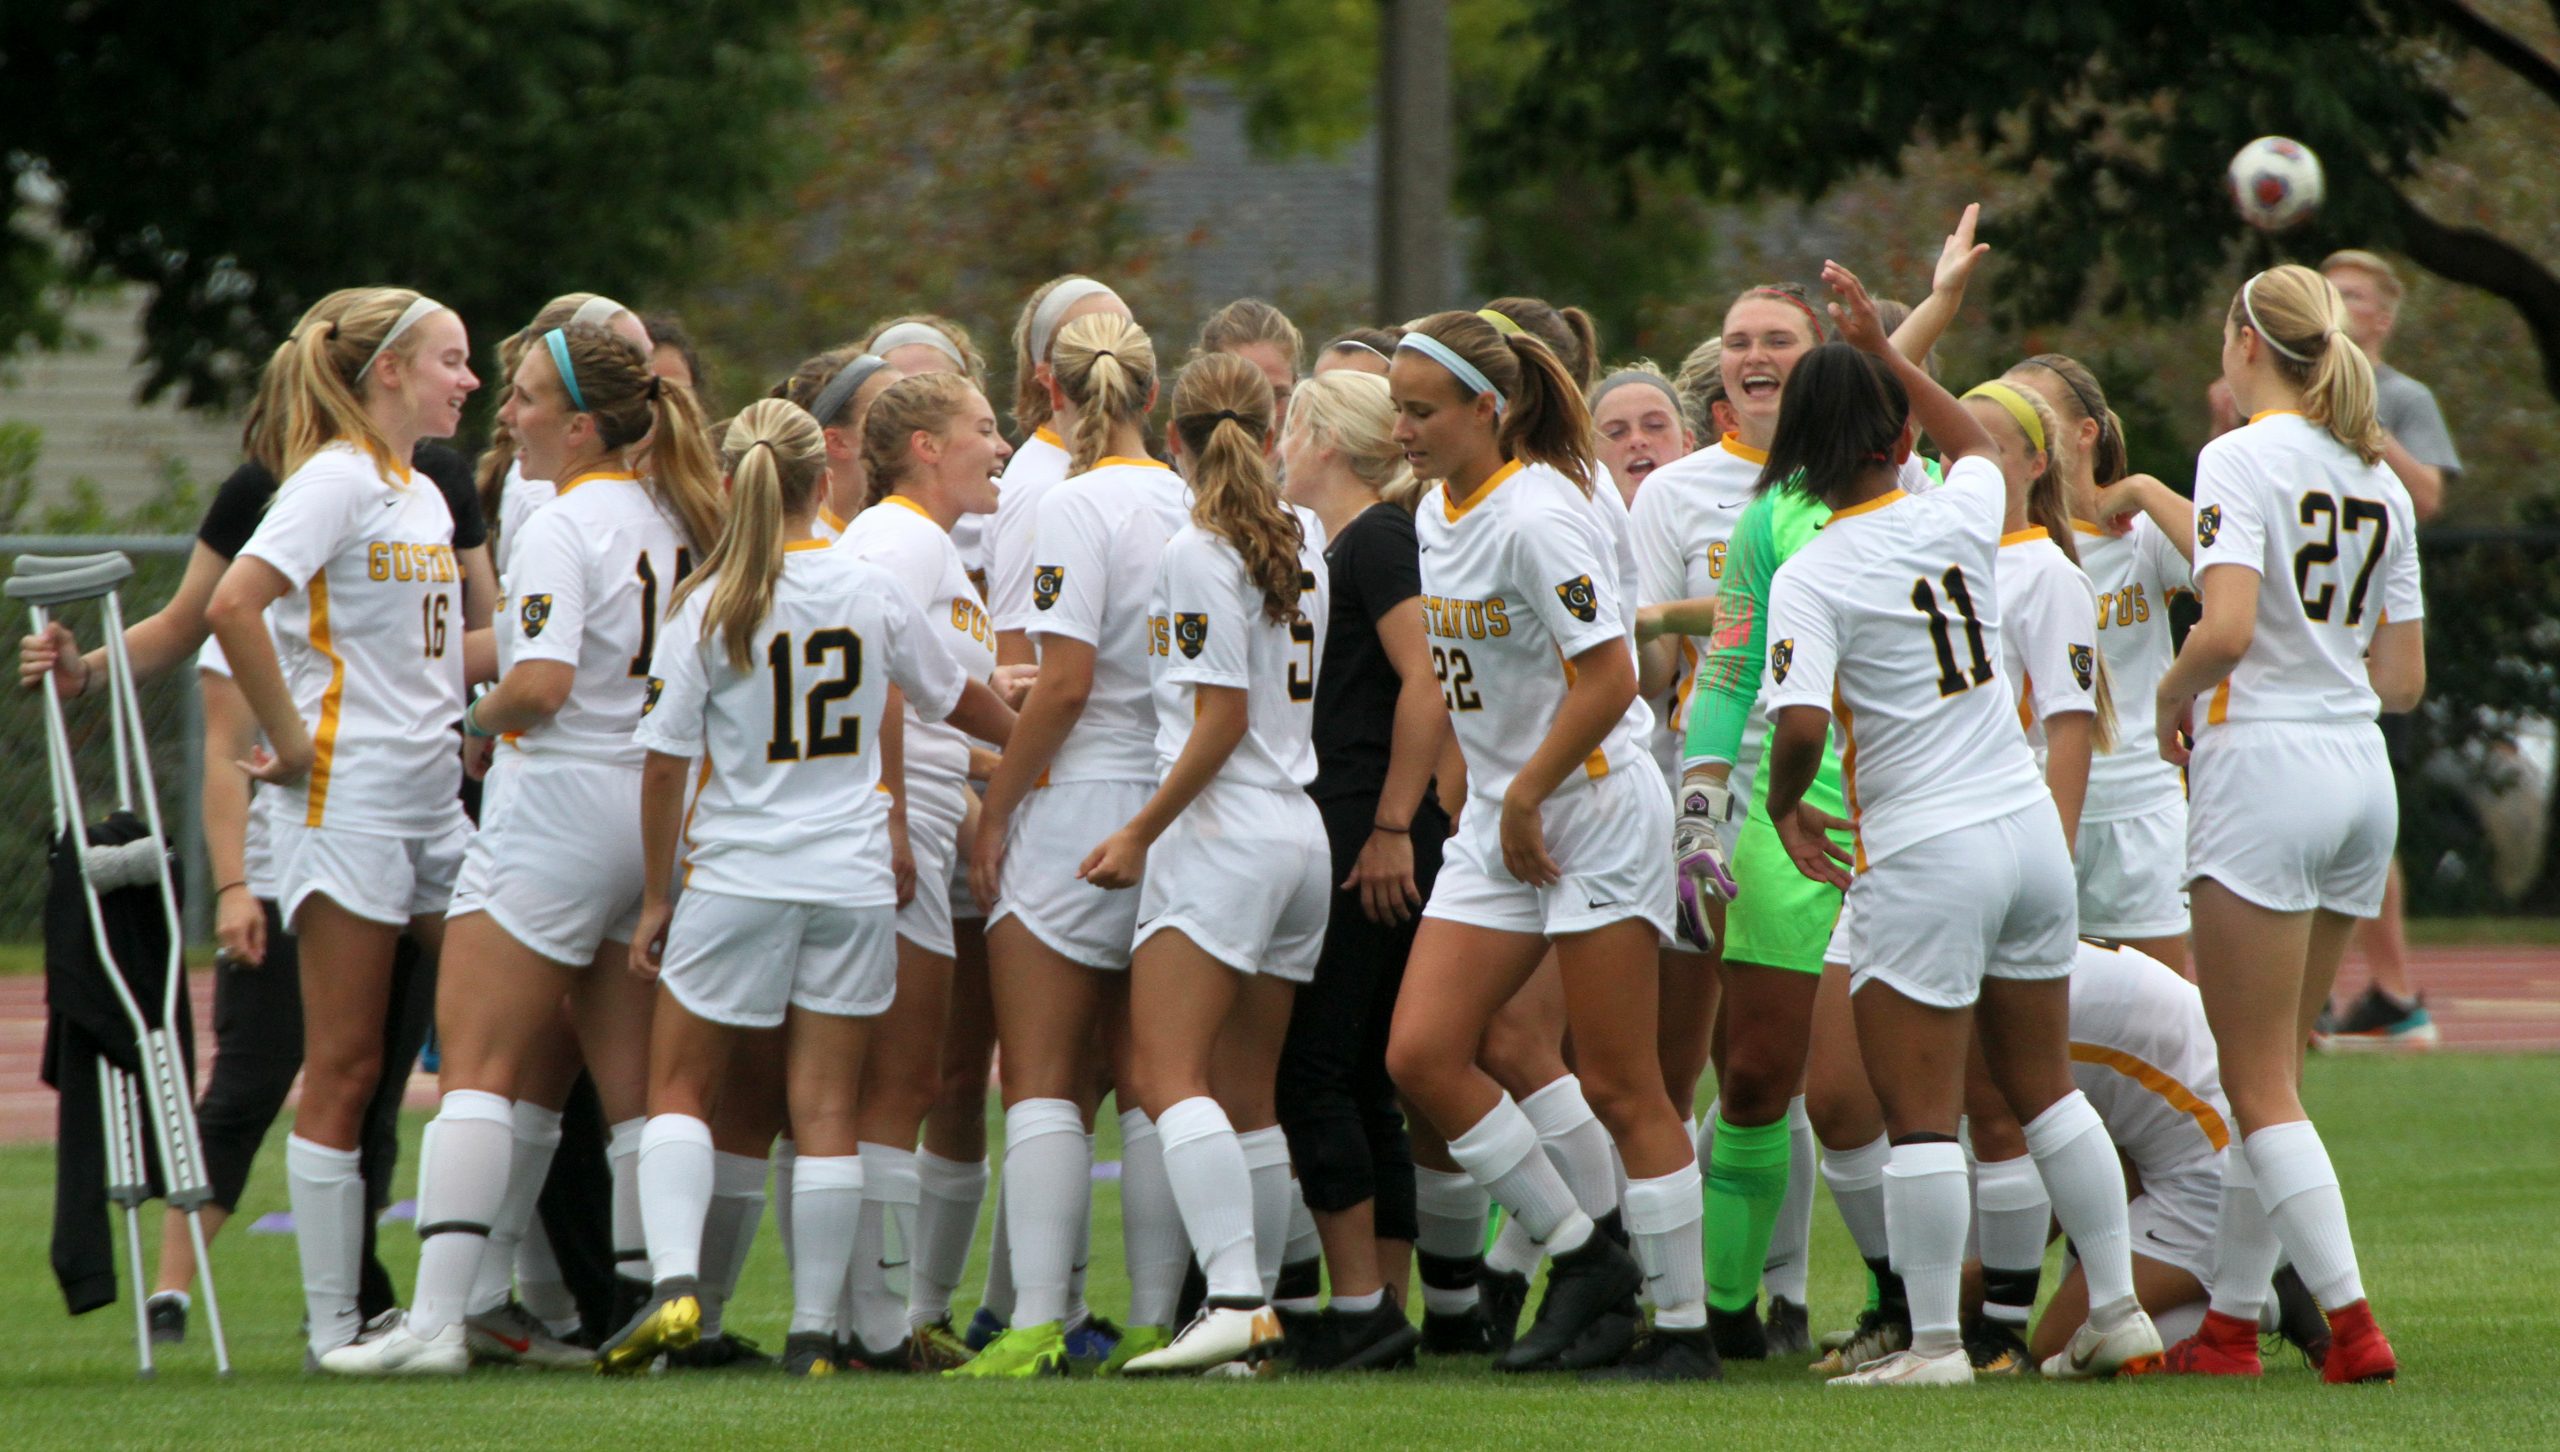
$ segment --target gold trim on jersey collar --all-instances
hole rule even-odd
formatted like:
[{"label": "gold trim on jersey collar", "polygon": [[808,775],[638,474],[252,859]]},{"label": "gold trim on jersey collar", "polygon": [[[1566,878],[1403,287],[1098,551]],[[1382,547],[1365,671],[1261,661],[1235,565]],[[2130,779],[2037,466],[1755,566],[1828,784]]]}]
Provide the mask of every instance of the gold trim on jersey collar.
[{"label": "gold trim on jersey collar", "polygon": [[1465,505],[1454,504],[1449,498],[1447,481],[1443,481],[1443,503],[1445,520],[1454,524],[1484,501],[1497,487],[1522,470],[1523,466],[1519,460],[1510,460],[1492,473],[1472,494]]}]

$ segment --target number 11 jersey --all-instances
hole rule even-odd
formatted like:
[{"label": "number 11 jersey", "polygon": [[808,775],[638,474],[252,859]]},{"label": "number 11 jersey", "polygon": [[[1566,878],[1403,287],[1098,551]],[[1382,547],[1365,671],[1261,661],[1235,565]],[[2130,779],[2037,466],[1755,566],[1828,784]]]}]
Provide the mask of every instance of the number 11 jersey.
[{"label": "number 11 jersey", "polygon": [[560,484],[554,500],[524,522],[511,550],[496,638],[502,676],[520,662],[538,659],[570,665],[576,674],[562,709],[541,725],[509,738],[505,747],[536,757],[559,754],[637,769],[644,755],[631,736],[639,718],[660,629],[674,590],[690,566],[682,535],[645,483],[626,471],[589,473]]}]

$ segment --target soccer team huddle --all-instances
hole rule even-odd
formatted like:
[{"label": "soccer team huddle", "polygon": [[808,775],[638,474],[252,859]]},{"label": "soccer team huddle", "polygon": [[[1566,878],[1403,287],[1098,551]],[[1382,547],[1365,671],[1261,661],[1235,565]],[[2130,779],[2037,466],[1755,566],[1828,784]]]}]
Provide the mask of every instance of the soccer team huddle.
[{"label": "soccer team huddle", "polygon": [[[717,424],[631,309],[572,292],[500,343],[498,433],[466,498],[411,466],[480,385],[463,319],[405,288],[351,288],[317,302],[267,364],[247,438],[273,497],[189,594],[263,742],[224,941],[289,932],[301,956],[306,1088],[286,1157],[314,1367],[344,1375],[453,1374],[492,1360],[629,1372],[757,1358],[723,1323],[770,1193],[792,1285],[782,1370],[1234,1375],[1402,1368],[1433,1354],[1612,1381],[1716,1381],[1726,1359],[1806,1358],[1841,1387],[1967,1384],[1984,1375],[2259,1374],[2261,1325],[2299,1343],[2332,1382],[2390,1380],[2397,1363],[2366,1301],[2336,1175],[2296,1093],[2302,1050],[2353,921],[2380,910],[2397,817],[2377,719],[2423,691],[2422,604],[2410,496],[2381,460],[2374,378],[2322,273],[2286,265],[2250,277],[2219,322],[2222,374],[2250,421],[2202,451],[2191,501],[2136,468],[2096,375],[2056,353],[1951,393],[1932,360],[1983,255],[1968,208],[1916,307],[1875,301],[1850,270],[1743,291],[1679,369],[1603,368],[1587,316],[1525,297],[1349,333],[1316,351],[1265,302],[1218,309],[1182,363],[1105,282],[1070,274],[1034,291],[1013,330],[1012,446],[966,330],[921,312],[800,363],[772,393]],[[435,963],[442,1106],[424,1133],[416,1284],[407,1309],[361,1315],[359,1131],[402,937]],[[582,1071],[609,1122],[619,1329],[579,1346],[533,1211]],[[1125,1288],[1086,1284],[1099,1113],[1117,1112]],[[1807,1305],[1817,1173],[1869,1272],[1863,1307]],[[25,643],[26,672],[76,693],[92,669],[60,631]],[[960,1325],[952,1307],[988,1201],[995,1221],[983,1303]],[[985,1145],[991,1062],[1004,1113],[1000,1175]],[[2202,611],[2173,646],[2171,596]]]}]

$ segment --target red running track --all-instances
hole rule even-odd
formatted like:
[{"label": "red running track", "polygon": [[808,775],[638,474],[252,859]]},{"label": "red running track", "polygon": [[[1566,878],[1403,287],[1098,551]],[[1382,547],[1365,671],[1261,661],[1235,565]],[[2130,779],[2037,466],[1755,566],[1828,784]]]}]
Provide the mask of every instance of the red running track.
[{"label": "red running track", "polygon": [[[2440,1030],[2444,1049],[2489,1052],[2560,1052],[2560,948],[2490,947],[2415,949],[2412,968]],[[0,977],[0,1145],[48,1143],[52,1137],[56,1097],[39,1076],[44,1019],[42,979],[34,975]],[[192,984],[202,1061],[210,1065],[209,1022],[212,993],[210,972],[197,974]],[[436,1087],[431,1076],[419,1074],[408,1085],[409,1104],[432,1107]],[[2351,961],[2343,976],[2351,985],[2362,982],[2362,969]]]}]

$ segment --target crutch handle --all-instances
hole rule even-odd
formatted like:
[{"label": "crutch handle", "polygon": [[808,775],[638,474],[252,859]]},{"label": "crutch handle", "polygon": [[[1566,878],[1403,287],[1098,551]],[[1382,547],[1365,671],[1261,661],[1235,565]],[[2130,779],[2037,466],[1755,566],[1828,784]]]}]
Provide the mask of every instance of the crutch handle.
[{"label": "crutch handle", "polygon": [[40,606],[51,606],[105,595],[132,576],[135,566],[121,551],[82,556],[19,556],[14,562],[11,576],[0,588],[9,598]]}]

